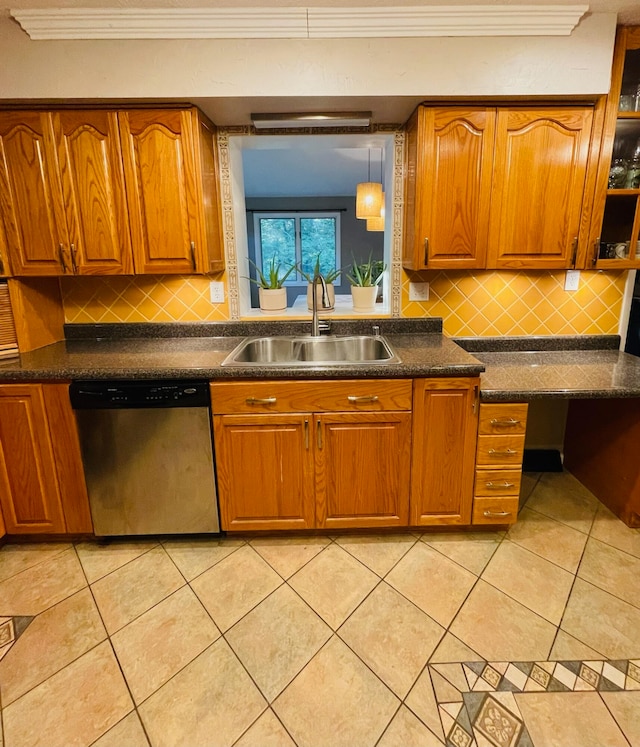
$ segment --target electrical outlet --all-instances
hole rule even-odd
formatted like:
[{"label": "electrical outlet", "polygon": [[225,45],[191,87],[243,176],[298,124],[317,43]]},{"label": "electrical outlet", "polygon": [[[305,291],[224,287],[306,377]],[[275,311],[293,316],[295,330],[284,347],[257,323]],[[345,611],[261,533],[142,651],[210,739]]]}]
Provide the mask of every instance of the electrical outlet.
[{"label": "electrical outlet", "polygon": [[429,282],[409,282],[409,301],[429,301]]},{"label": "electrical outlet", "polygon": [[220,303],[224,302],[224,282],[220,281],[210,281],[210,301],[213,303]]},{"label": "electrical outlet", "polygon": [[564,287],[565,291],[574,291],[578,290],[579,286],[580,278],[580,270],[566,270],[565,282]]}]

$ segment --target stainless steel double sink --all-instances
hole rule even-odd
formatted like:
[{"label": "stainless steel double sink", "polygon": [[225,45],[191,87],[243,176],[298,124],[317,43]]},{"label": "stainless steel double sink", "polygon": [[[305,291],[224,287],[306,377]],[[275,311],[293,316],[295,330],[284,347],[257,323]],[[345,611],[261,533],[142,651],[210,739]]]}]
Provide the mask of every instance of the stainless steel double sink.
[{"label": "stainless steel double sink", "polygon": [[245,367],[252,366],[275,367],[316,366],[390,364],[401,362],[385,339],[377,335],[356,335],[352,336],[325,336],[321,337],[299,336],[283,336],[247,338],[230,353],[221,365]]}]

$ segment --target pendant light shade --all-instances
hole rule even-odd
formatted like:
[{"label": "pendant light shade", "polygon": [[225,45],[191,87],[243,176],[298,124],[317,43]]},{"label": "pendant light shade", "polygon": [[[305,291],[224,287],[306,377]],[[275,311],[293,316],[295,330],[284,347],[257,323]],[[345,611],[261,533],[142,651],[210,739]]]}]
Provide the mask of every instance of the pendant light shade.
[{"label": "pendant light shade", "polygon": [[367,218],[366,223],[366,231],[374,231],[381,232],[385,230],[385,194],[386,193],[382,192],[381,205],[380,214],[375,217]]},{"label": "pendant light shade", "polygon": [[382,204],[382,184],[373,182],[365,182],[357,184],[356,197],[356,217],[360,219],[365,219],[379,217]]}]

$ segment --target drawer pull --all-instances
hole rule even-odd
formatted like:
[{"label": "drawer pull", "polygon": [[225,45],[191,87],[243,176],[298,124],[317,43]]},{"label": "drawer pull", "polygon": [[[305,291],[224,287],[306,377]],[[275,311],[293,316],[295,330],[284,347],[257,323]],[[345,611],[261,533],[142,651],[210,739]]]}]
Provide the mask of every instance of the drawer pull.
[{"label": "drawer pull", "polygon": [[484,510],[483,516],[487,518],[502,518],[513,515],[511,512]]},{"label": "drawer pull", "polygon": [[274,397],[258,398],[254,397],[250,397],[246,399],[246,405],[276,404],[278,398]]},{"label": "drawer pull", "polygon": [[495,418],[490,420],[490,424],[494,426],[501,427],[514,427],[520,424],[522,422],[518,419],[511,418],[507,419],[499,419]]},{"label": "drawer pull", "polygon": [[490,481],[485,483],[486,488],[496,490],[506,488],[510,488],[516,485],[512,482],[505,481],[501,483],[495,483]]},{"label": "drawer pull", "polygon": [[507,457],[516,455],[518,451],[508,448],[504,450],[489,449],[488,452],[489,455],[494,457],[503,456]]},{"label": "drawer pull", "polygon": [[347,398],[350,403],[358,404],[363,403],[373,403],[378,401],[379,397],[376,395],[364,395],[360,396],[350,395]]}]

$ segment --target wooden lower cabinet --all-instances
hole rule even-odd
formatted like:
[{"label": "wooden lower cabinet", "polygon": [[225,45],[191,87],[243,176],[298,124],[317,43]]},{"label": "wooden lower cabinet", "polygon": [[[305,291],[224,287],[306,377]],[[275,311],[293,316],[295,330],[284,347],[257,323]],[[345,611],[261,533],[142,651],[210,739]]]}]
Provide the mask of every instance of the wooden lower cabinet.
[{"label": "wooden lower cabinet", "polygon": [[340,413],[316,416],[317,526],[321,528],[341,528],[391,526],[407,526],[408,520],[410,469],[411,412],[383,412],[379,413]]},{"label": "wooden lower cabinet", "polygon": [[410,473],[411,413],[412,386],[410,380],[355,379],[335,381],[293,381],[213,382],[211,388],[221,525],[226,531],[404,526],[408,524]]},{"label": "wooden lower cabinet", "polygon": [[415,379],[413,387],[413,428],[410,524],[415,526],[436,525],[470,525],[473,496],[475,447],[477,434],[479,379],[474,378]]},{"label": "wooden lower cabinet", "polygon": [[227,531],[261,529],[307,529],[315,527],[315,486],[313,454],[309,446],[310,415],[296,414],[259,414],[255,415],[227,415],[214,417],[214,428],[218,489],[222,528]]},{"label": "wooden lower cabinet", "polygon": [[90,533],[92,528],[75,423],[69,400],[67,384],[0,384],[0,504],[7,534],[43,534]]},{"label": "wooden lower cabinet", "polygon": [[411,412],[384,412],[380,413],[336,413],[326,414],[300,413],[214,416],[214,429],[219,498],[222,528],[227,531],[302,529],[333,527],[407,526],[408,513]]}]

